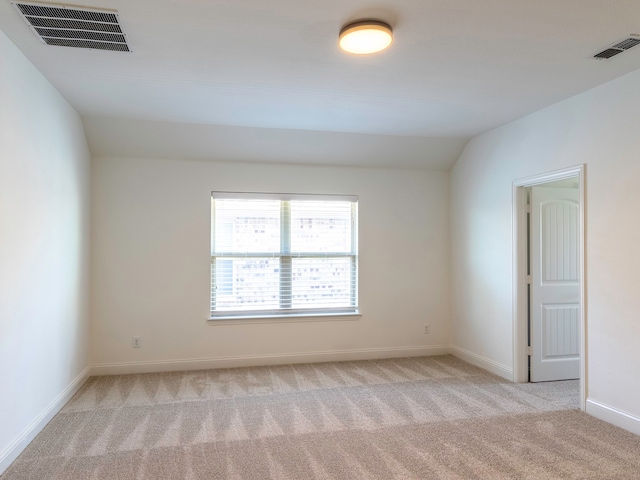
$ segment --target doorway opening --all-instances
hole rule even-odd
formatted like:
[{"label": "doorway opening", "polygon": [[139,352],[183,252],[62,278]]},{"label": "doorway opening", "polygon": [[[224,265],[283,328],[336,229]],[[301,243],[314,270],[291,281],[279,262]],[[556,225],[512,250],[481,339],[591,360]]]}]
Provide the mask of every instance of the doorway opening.
[{"label": "doorway opening", "polygon": [[513,336],[514,381],[520,383],[580,378],[580,408],[585,409],[587,377],[586,366],[586,337],[584,243],[584,197],[584,165],[513,181],[513,248],[514,256],[513,289],[514,295]]}]

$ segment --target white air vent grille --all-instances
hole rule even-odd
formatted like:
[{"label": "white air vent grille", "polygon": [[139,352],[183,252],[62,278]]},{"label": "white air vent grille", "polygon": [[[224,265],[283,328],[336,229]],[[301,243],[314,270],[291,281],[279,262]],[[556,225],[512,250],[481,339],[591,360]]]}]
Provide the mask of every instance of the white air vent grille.
[{"label": "white air vent grille", "polygon": [[602,51],[594,55],[594,58],[599,59],[607,59],[617,55],[624,52],[629,49],[639,44],[640,44],[640,36],[633,35],[626,39],[613,45]]},{"label": "white air vent grille", "polygon": [[14,7],[27,23],[42,42],[49,45],[128,52],[131,50],[126,34],[119,21],[118,13],[114,11],[90,9],[79,7],[69,7],[62,5],[25,2],[13,2]]},{"label": "white air vent grille", "polygon": [[625,40],[611,47],[612,48],[626,50],[639,44],[640,44],[640,38],[633,38],[633,37]]},{"label": "white air vent grille", "polygon": [[612,57],[621,53],[623,53],[624,50],[619,49],[609,48],[595,55],[594,58],[603,59],[607,59]]}]

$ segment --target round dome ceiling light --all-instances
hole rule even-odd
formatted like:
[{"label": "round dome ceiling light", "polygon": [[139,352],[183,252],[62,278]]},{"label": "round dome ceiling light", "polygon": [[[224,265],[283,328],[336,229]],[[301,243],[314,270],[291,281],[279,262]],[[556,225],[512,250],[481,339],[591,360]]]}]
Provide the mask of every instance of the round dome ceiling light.
[{"label": "round dome ceiling light", "polygon": [[383,22],[375,20],[365,20],[348,24],[341,29],[339,36],[339,44],[342,49],[350,53],[361,55],[376,53],[388,47],[393,41],[392,29],[389,25]]}]

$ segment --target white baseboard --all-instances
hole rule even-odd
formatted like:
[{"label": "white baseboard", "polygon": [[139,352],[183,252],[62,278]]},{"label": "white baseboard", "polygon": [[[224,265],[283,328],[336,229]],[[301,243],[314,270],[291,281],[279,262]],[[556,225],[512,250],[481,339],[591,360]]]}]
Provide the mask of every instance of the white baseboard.
[{"label": "white baseboard", "polygon": [[55,398],[49,404],[21,433],[0,452],[0,476],[8,468],[19,455],[71,398],[80,388],[90,376],[90,367],[87,367]]},{"label": "white baseboard", "polygon": [[494,361],[482,356],[453,345],[449,348],[451,349],[451,354],[458,358],[511,381],[513,380],[513,370],[512,368]]},{"label": "white baseboard", "polygon": [[602,403],[587,398],[586,403],[586,413],[587,413],[597,418],[631,432],[637,435],[640,435],[640,418]]},{"label": "white baseboard", "polygon": [[424,356],[445,355],[451,353],[450,347],[442,345],[434,346],[417,346],[371,349],[282,354],[229,357],[223,357],[196,359],[184,359],[125,363],[93,364],[91,370],[91,375],[97,376],[104,375],[163,372],[256,366],[339,361],[367,360],[389,358],[396,358],[416,356]]}]

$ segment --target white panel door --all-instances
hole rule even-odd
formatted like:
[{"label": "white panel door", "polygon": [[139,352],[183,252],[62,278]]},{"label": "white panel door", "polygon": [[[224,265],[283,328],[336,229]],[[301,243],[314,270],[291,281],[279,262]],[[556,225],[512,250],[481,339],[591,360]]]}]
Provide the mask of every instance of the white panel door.
[{"label": "white panel door", "polygon": [[573,379],[579,378],[580,366],[580,305],[579,282],[579,189],[565,188],[532,187],[531,204],[531,231],[530,256],[532,280],[530,303],[530,344],[532,348],[530,368],[530,381],[534,382]]}]

